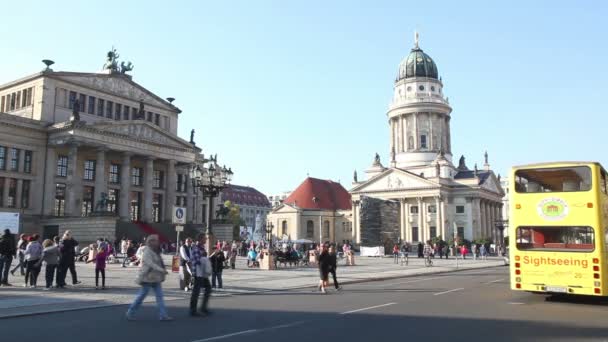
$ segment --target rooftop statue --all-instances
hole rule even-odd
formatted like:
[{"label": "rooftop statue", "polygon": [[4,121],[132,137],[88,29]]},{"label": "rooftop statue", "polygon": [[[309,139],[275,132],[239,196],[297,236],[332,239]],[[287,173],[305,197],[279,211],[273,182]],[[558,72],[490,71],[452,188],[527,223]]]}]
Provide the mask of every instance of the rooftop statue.
[{"label": "rooftop statue", "polygon": [[126,63],[124,61],[118,64],[118,59],[120,56],[115,48],[112,47],[112,50],[108,51],[106,55],[106,61],[103,67],[104,70],[110,70],[111,73],[119,72],[123,74],[132,70],[133,70],[134,66],[130,61]]}]

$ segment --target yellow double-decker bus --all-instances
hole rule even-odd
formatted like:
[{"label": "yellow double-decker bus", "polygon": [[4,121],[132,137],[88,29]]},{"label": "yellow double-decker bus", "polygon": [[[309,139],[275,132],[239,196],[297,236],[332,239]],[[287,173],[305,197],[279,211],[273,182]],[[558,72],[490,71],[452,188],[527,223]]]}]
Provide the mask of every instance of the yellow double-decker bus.
[{"label": "yellow double-decker bus", "polygon": [[512,290],[540,293],[560,293],[581,295],[608,296],[608,206],[607,173],[598,162],[555,162],[514,167],[511,172],[510,185],[509,251],[510,257],[510,279]]}]

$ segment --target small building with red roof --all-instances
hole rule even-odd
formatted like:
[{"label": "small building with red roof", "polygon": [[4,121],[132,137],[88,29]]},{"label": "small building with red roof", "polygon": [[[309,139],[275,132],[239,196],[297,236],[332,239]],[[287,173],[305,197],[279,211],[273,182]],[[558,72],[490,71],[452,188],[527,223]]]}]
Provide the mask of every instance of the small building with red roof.
[{"label": "small building with red roof", "polygon": [[279,239],[296,240],[309,240],[313,242],[327,241],[338,242],[352,239],[352,209],[351,196],[347,190],[339,183],[329,180],[307,177],[285,200],[267,216],[267,227],[272,228],[273,235]]}]

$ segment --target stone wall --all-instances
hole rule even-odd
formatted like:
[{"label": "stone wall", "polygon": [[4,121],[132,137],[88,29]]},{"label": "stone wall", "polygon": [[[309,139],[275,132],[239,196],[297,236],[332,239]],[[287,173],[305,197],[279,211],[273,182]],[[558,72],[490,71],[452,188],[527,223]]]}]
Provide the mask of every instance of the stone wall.
[{"label": "stone wall", "polygon": [[361,246],[371,247],[372,246],[384,246],[386,253],[390,252],[394,244],[398,242],[400,237],[400,225],[399,221],[400,213],[400,206],[398,202],[389,201],[368,197],[361,197],[361,204],[360,216],[361,228]]},{"label": "stone wall", "polygon": [[74,239],[76,239],[81,247],[94,242],[99,238],[105,238],[114,241],[116,238],[116,230],[117,218],[114,216],[105,217],[101,216],[99,217],[87,217],[65,218],[56,218],[41,220],[40,223],[41,230],[40,234],[45,235],[45,230],[48,232],[56,227],[58,228],[57,235],[61,237],[66,230],[70,230]]}]

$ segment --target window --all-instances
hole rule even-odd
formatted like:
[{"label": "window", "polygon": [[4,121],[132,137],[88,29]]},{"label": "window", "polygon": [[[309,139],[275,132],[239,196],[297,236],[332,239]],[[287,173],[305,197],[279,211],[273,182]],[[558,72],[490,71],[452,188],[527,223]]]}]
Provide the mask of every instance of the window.
[{"label": "window", "polygon": [[55,195],[54,212],[54,216],[61,217],[65,215],[65,195],[66,185],[61,183],[57,183],[56,186]]},{"label": "window", "polygon": [[420,138],[420,148],[422,149],[426,149],[427,147],[427,136],[425,135],[421,135]]},{"label": "window", "polygon": [[429,205],[427,209],[428,213],[436,213],[437,211],[437,209],[435,205]]},{"label": "window", "polygon": [[9,167],[10,171],[20,171],[18,170],[19,164],[19,158],[20,150],[15,148],[10,148],[10,163]]},{"label": "window", "polygon": [[423,90],[425,89],[423,85],[421,85],[417,88],[421,91],[425,91]]},{"label": "window", "polygon": [[21,92],[17,92],[16,95],[16,109],[19,109],[21,106]]},{"label": "window", "polygon": [[157,223],[161,222],[162,201],[162,195],[160,194],[153,194],[152,203],[152,218],[153,222]]},{"label": "window", "polygon": [[160,126],[160,114],[155,114],[155,118],[154,121],[155,125]]},{"label": "window", "polygon": [[21,202],[21,208],[29,208],[29,204],[30,184],[31,186],[30,180],[23,180],[22,183]]},{"label": "window", "polygon": [[457,235],[459,238],[464,239],[464,227],[457,227]]},{"label": "window", "polygon": [[607,178],[606,174],[602,169],[601,173],[600,186],[601,190],[604,194],[608,194],[607,183],[606,184]]},{"label": "window", "polygon": [[410,209],[410,213],[413,214],[418,214],[418,206],[411,206]]},{"label": "window", "polygon": [[23,172],[27,173],[31,173],[32,167],[32,162],[33,152],[31,151],[26,150],[24,154],[24,168]]},{"label": "window", "polygon": [[[541,227],[518,227],[516,232],[517,246],[518,250],[557,251],[574,251],[589,252],[594,250],[594,231],[591,227],[583,226],[545,226]],[[562,260],[543,257],[531,257],[531,261],[536,264],[538,262],[547,265],[565,265],[566,259]]]},{"label": "window", "polygon": [[88,101],[88,113],[94,115],[95,113],[95,104],[96,98],[92,96],[89,96]]},{"label": "window", "polygon": [[465,212],[465,206],[461,205],[457,205],[456,208],[456,214],[464,214]]},{"label": "window", "polygon": [[97,115],[102,117],[104,116],[105,102],[103,99],[98,99],[97,104]]},{"label": "window", "polygon": [[430,229],[430,238],[436,238],[437,236],[437,227],[433,226],[431,226]]},{"label": "window", "polygon": [[330,236],[330,222],[328,221],[324,221],[323,234],[323,238],[329,238]]},{"label": "window", "polygon": [[57,161],[57,176],[62,177],[67,177],[68,159],[68,157],[63,155],[59,155]]},{"label": "window", "polygon": [[106,118],[112,119],[113,117],[113,107],[114,103],[111,101],[107,101],[106,108]]},{"label": "window", "polygon": [[117,103],[116,106],[115,110],[115,114],[114,119],[118,121],[119,120],[121,120],[122,110],[122,105]]},{"label": "window", "polygon": [[141,204],[141,192],[131,192],[130,195],[130,217],[132,221],[139,221],[139,220],[141,216],[140,208]]},{"label": "window", "polygon": [[15,208],[16,206],[16,196],[17,180],[12,178],[8,180],[10,181],[9,182],[8,197],[6,205],[9,208]]},{"label": "window", "polygon": [[73,91],[70,91],[69,94],[69,98],[68,107],[69,109],[73,109],[74,106],[73,105],[77,97],[77,93]]},{"label": "window", "polygon": [[431,86],[431,91],[434,92],[435,92],[435,87],[433,86]]},{"label": "window", "polygon": [[22,89],[21,103],[21,107],[26,107],[27,97],[27,91],[25,88],[23,91]]},{"label": "window", "polygon": [[153,121],[152,117],[153,119],[153,113],[151,112],[147,112],[147,120],[148,122],[152,122]]},{"label": "window", "polygon": [[123,120],[129,120],[129,115],[130,107],[125,105],[123,108]]},{"label": "window", "polygon": [[185,207],[187,206],[187,197],[185,196],[176,196],[176,203],[175,201],[176,206]]},{"label": "window", "polygon": [[107,208],[108,212],[112,212],[113,213],[118,214],[118,203],[120,195],[120,190],[116,189],[108,189],[107,206]]},{"label": "window", "polygon": [[[0,193],[4,194],[4,189],[5,179],[4,177],[0,177]],[[0,196],[0,207],[4,206],[3,200],[3,196]]]},{"label": "window", "polygon": [[6,147],[0,146],[0,170],[5,170],[6,168]]},{"label": "window", "polygon": [[540,169],[517,170],[515,174],[515,190],[519,193],[575,192],[578,191],[587,191],[591,189],[591,169],[587,166],[579,166],[575,167],[548,168]]},{"label": "window", "polygon": [[412,241],[419,241],[419,234],[418,227],[412,227]]},{"label": "window", "polygon": [[[313,238],[314,236],[314,223],[312,220],[308,220],[307,222],[306,235],[307,238]],[[284,222],[285,225],[286,223],[286,221],[282,221]]]},{"label": "window", "polygon": [[186,175],[182,174],[178,174],[177,176],[176,191],[181,192],[185,192],[187,191],[186,186]]},{"label": "window", "polygon": [[96,161],[92,160],[87,160],[85,161],[84,162],[84,180],[88,180],[91,181],[95,179],[95,167]]},{"label": "window", "polygon": [[90,215],[91,214],[93,210],[94,192],[94,187],[89,186],[85,186],[83,189],[83,196],[81,212],[81,216],[85,217]]},{"label": "window", "polygon": [[131,170],[132,181],[131,182],[133,186],[141,186],[142,184],[142,180],[143,170],[142,168],[134,167]]},{"label": "window", "polygon": [[164,172],[159,170],[154,170],[153,177],[153,187],[159,189],[163,188],[164,176]]},{"label": "window", "polygon": [[113,184],[119,184],[120,182],[120,165],[116,164],[112,164],[110,165],[109,176],[109,182]]},{"label": "window", "polygon": [[79,94],[79,106],[80,104],[79,112],[84,112],[85,108],[86,99],[86,95],[84,94]]}]

